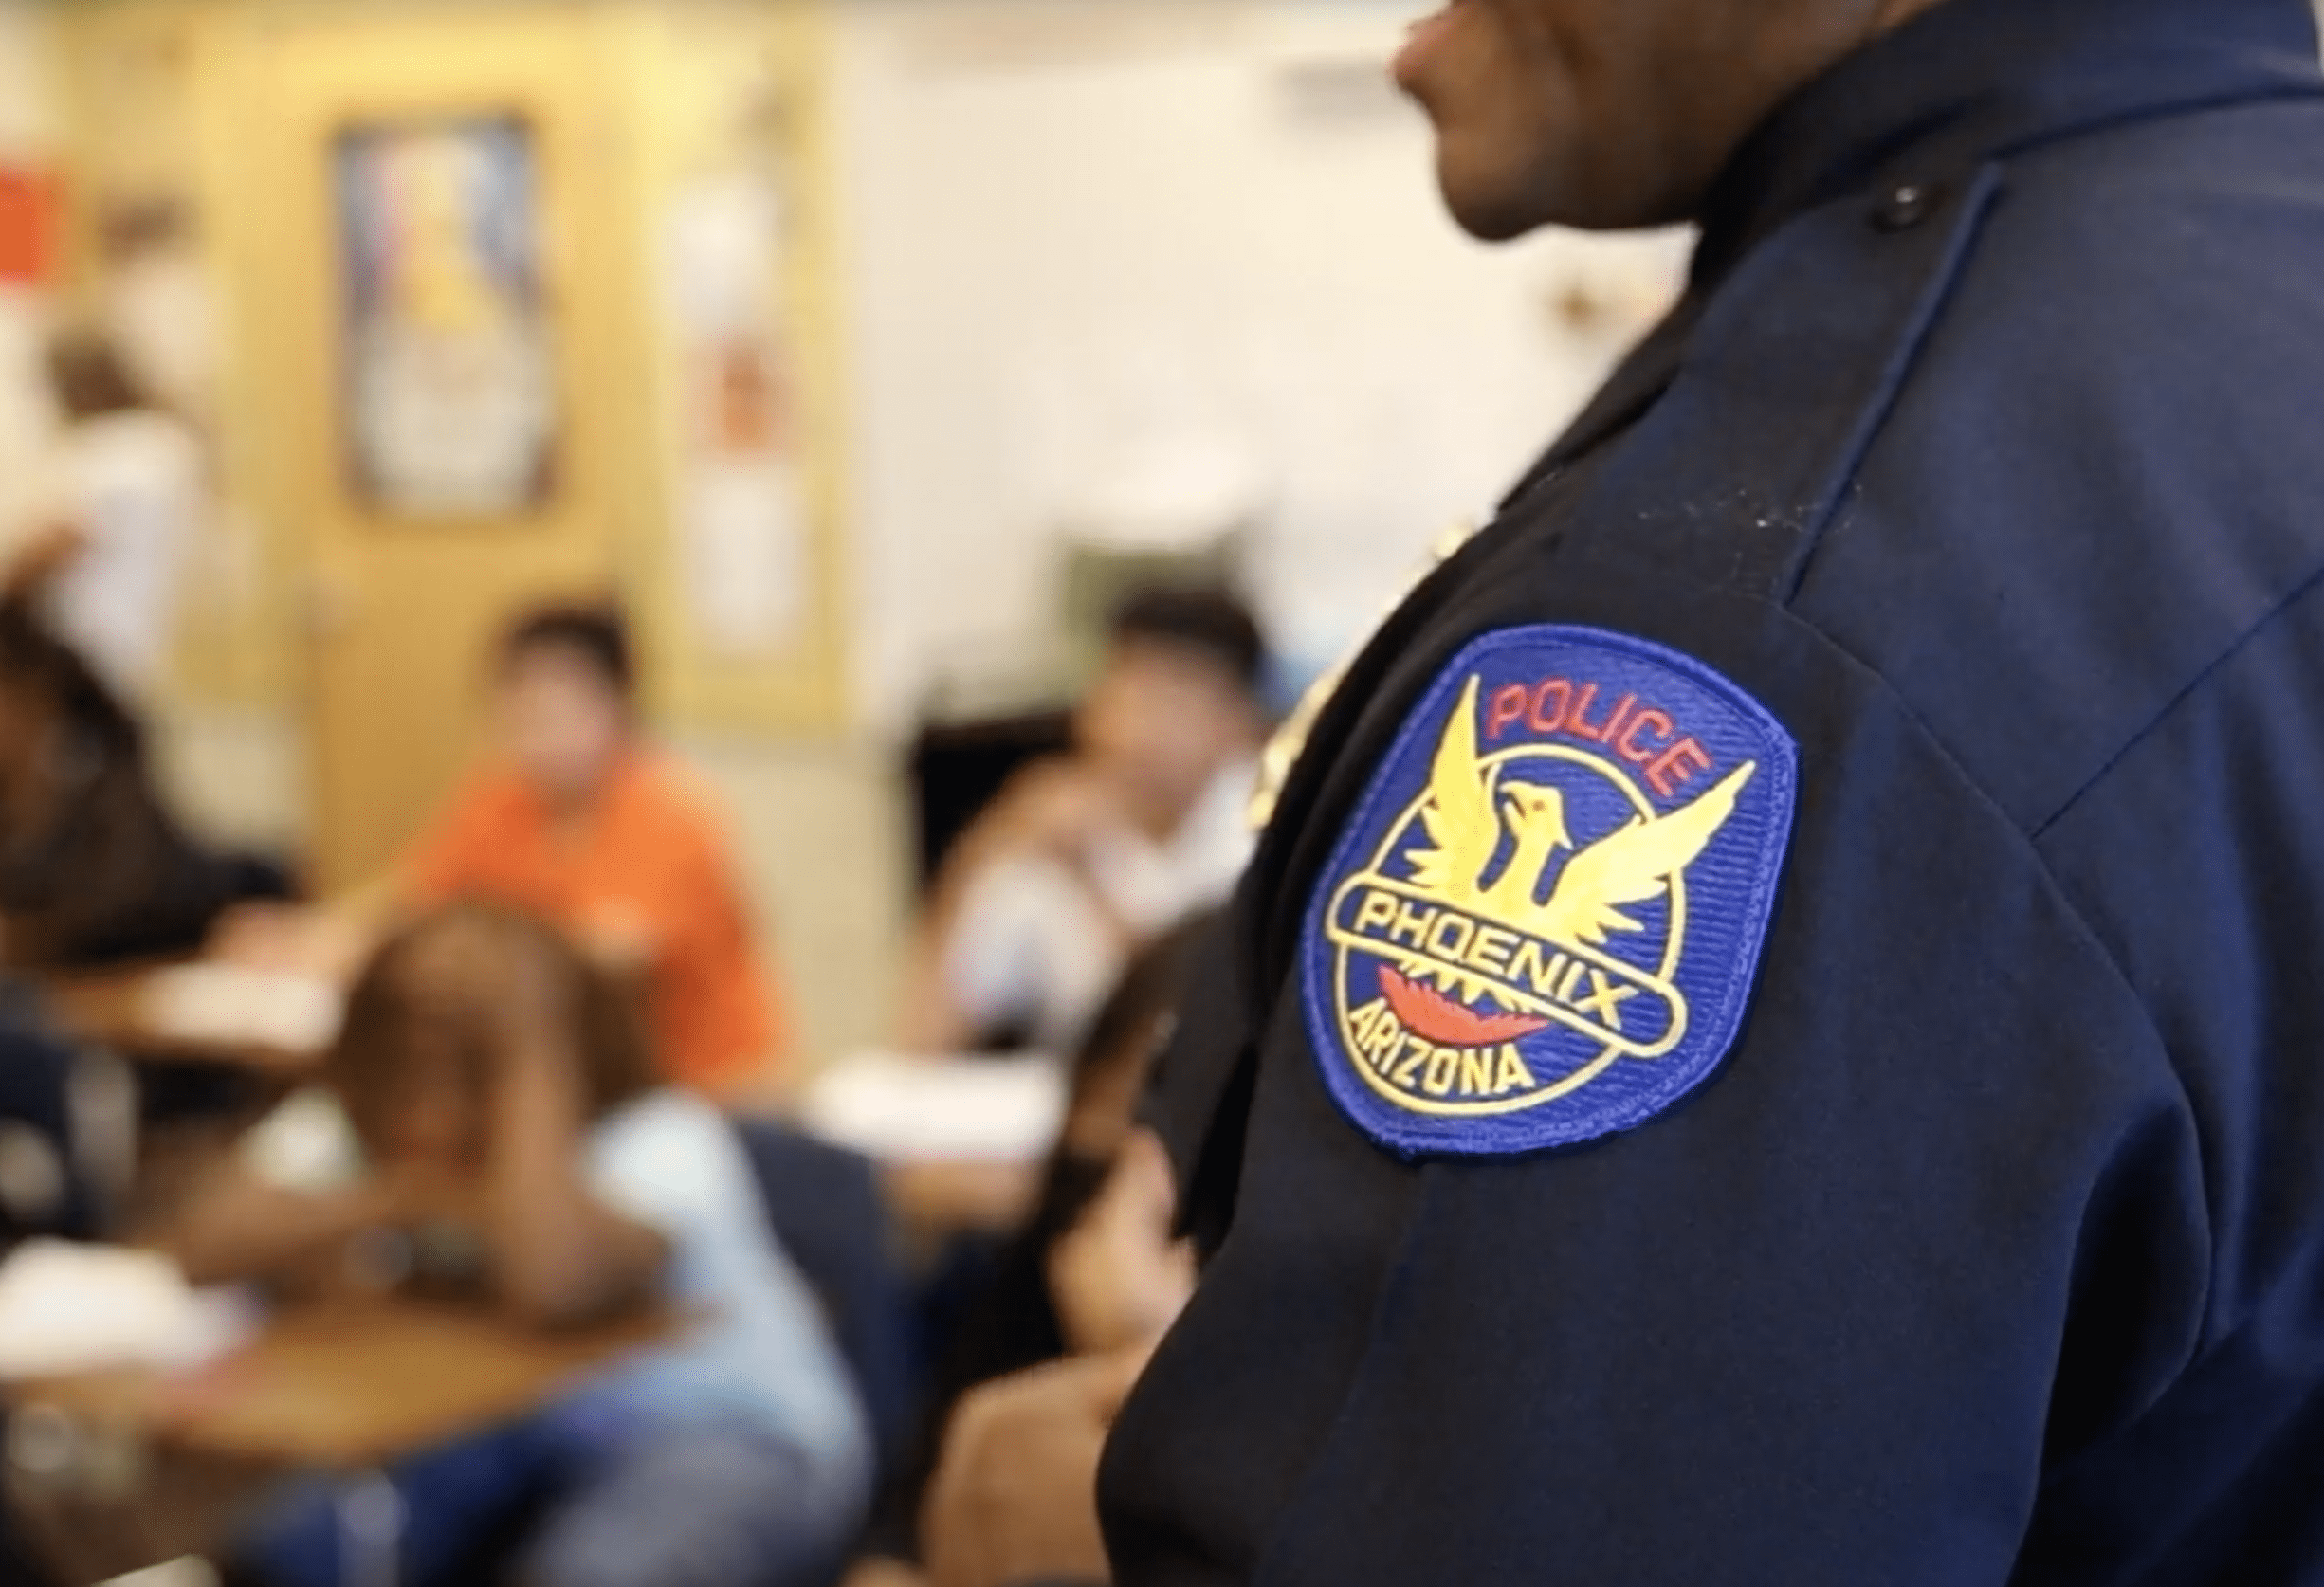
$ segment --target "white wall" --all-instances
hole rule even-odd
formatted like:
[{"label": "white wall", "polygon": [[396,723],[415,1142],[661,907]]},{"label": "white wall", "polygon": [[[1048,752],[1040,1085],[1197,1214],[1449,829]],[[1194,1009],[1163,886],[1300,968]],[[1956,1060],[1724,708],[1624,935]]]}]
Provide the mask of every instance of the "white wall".
[{"label": "white wall", "polygon": [[850,235],[860,684],[869,721],[892,729],[945,669],[1022,656],[1047,630],[1057,525],[1111,476],[1174,467],[1186,491],[1247,495],[1266,507],[1258,592],[1288,648],[1319,664],[1363,629],[1421,550],[1455,518],[1480,515],[1578,407],[1638,322],[1577,336],[1553,312],[1575,278],[1653,297],[1678,273],[1676,246],[1548,237],[1496,252],[1461,239],[1437,207],[1424,122],[1386,88],[1381,67],[1418,0],[846,0],[839,13],[842,192]]}]

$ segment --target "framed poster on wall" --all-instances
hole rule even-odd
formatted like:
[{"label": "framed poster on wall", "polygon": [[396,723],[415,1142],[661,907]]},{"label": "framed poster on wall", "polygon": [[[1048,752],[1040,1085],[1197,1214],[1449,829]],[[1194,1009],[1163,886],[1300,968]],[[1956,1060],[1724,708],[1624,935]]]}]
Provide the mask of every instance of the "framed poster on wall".
[{"label": "framed poster on wall", "polygon": [[538,155],[531,128],[521,116],[479,116],[350,124],[337,137],[333,173],[340,233],[345,447],[354,496],[366,509],[386,517],[427,520],[520,517],[543,507],[556,490],[559,429],[555,337],[542,278]]}]

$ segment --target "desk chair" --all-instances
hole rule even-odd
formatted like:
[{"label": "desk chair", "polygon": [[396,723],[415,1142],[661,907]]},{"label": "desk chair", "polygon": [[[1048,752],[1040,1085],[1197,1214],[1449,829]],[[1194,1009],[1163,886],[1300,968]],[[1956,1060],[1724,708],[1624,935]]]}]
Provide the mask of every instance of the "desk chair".
[{"label": "desk chair", "polygon": [[[97,1198],[87,1175],[82,1172],[73,1098],[78,1062],[71,1049],[10,1020],[0,1020],[0,1250],[36,1234],[88,1238],[97,1231]],[[35,1587],[48,1578],[20,1547],[5,1507],[0,1507],[0,1582],[11,1587]],[[0,1415],[0,1447],[6,1447],[9,1423]]]},{"label": "desk chair", "polygon": [[0,1250],[37,1234],[86,1240],[98,1233],[98,1196],[83,1161],[88,1130],[76,1104],[88,1066],[68,1047],[13,1020],[0,1019]]},{"label": "desk chair", "polygon": [[919,885],[924,892],[933,885],[953,846],[1015,775],[1033,762],[1069,750],[1071,744],[1071,713],[1064,709],[1048,709],[970,721],[934,721],[924,724],[911,747],[906,770],[915,808]]}]

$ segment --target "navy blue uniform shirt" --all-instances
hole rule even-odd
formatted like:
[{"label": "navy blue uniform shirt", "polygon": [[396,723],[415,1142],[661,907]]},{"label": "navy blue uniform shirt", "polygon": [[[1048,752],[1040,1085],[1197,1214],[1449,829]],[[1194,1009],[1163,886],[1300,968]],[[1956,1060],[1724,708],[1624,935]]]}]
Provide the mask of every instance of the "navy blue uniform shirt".
[{"label": "navy blue uniform shirt", "polygon": [[[1502,511],[1389,621],[1319,721],[1168,1058],[1153,1104],[1209,1255],[1203,1286],[1117,1425],[1102,1487],[1124,1582],[1359,1584],[2235,1584],[2324,1582],[2324,102],[2312,20],[2299,0],[1949,0],[1811,84],[1753,137],[1716,190],[1690,296]],[[1476,866],[1495,843],[1554,856],[1660,821],[1662,883],[1601,892],[1592,931]],[[1578,1092],[1494,1123],[1452,1104],[1550,1086],[1549,1044],[1630,1015],[1602,1080],[1645,1099],[1618,1117]],[[1674,925],[1684,880],[1706,959],[1628,972],[1606,957]],[[1567,716],[1553,666],[1633,679],[1618,718]],[[1644,794],[1629,829],[1584,807],[1625,746]],[[1676,739],[1685,713],[1643,709],[1661,688],[1709,723],[1695,765]],[[1400,1039],[1411,1028],[1487,1055],[1473,1070]],[[1581,720],[1598,739],[1556,760],[1545,726]],[[1656,1031],[1701,1071],[1665,1094]],[[1429,981],[1427,953],[1452,945],[1475,970]]]}]

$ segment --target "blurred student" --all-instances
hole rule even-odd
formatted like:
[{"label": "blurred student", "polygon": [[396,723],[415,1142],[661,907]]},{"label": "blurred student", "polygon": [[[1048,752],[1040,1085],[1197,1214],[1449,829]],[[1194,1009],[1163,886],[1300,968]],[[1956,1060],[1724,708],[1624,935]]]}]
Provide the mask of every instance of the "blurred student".
[{"label": "blurred student", "polygon": [[1073,752],[1022,772],[966,832],[946,863],[922,927],[903,1019],[903,1044],[917,1050],[961,1051],[997,1045],[1005,1036],[1044,1051],[1071,1052],[1136,950],[1175,921],[1224,900],[1249,859],[1251,841],[1247,814],[1268,723],[1260,693],[1266,648],[1254,619],[1224,592],[1156,589],[1133,594],[1114,613],[1102,669],[1075,713]]},{"label": "blurred student", "polygon": [[[860,1518],[869,1474],[869,1433],[811,1289],[776,1243],[733,1128],[702,1098],[656,1086],[630,1003],[613,979],[544,923],[487,905],[461,905],[428,916],[385,944],[357,982],[322,1086],[291,1098],[247,1138],[235,1165],[195,1200],[163,1241],[197,1283],[259,1280],[339,1287],[408,1272],[405,1282],[469,1291],[524,1326],[575,1326],[656,1302],[683,1319],[675,1341],[626,1359],[515,1424],[417,1456],[389,1471],[404,1507],[400,1579],[420,1587],[476,1579],[516,1523],[533,1517],[515,1578],[547,1587],[778,1587],[825,1579]],[[328,1587],[343,1578],[335,1486],[294,1486],[248,1527],[235,1565],[265,1587]]]},{"label": "blurred student", "polygon": [[303,959],[305,967],[342,974],[393,917],[460,898],[508,903],[555,921],[598,959],[643,989],[662,1075],[717,1098],[733,1098],[769,1082],[783,1053],[785,1033],[765,978],[733,858],[711,801],[680,768],[644,742],[635,715],[633,662],[625,625],[617,614],[595,606],[549,605],[519,618],[499,647],[492,702],[500,750],[450,798],[384,885],[288,934],[308,941],[284,949],[273,927],[246,921],[220,944],[227,957]]},{"label": "blurred student", "polygon": [[210,854],[188,836],[169,814],[153,783],[142,724],[83,657],[49,630],[23,598],[0,599],[0,961],[14,969],[54,971],[191,953],[200,946],[214,921],[238,897],[279,895],[287,883],[258,865]]},{"label": "blurred student", "polygon": [[169,658],[175,634],[175,604],[182,571],[210,508],[208,475],[201,444],[189,426],[144,395],[118,350],[101,334],[76,329],[60,334],[48,346],[47,374],[63,427],[32,496],[32,512],[0,557],[0,586],[33,599],[45,618],[114,690],[132,702],[150,698]]},{"label": "blurred student", "polygon": [[[1176,1312],[1144,1328],[1143,1307],[1106,1313],[1117,1326],[1096,1333],[1092,1346],[979,1386],[954,1406],[922,1517],[925,1578],[859,1572],[852,1587],[1034,1587],[1096,1586],[1111,1580],[1093,1481],[1116,1409],[1151,1361]],[[1175,1226],[1177,1200],[1167,1152],[1158,1138],[1143,1129],[1129,1136],[1085,1228],[1086,1234],[1069,1259],[1105,1276],[1106,1289],[1134,1299],[1162,1293],[1161,1278],[1182,1279],[1179,1307],[1190,1299],[1195,1278],[1183,1247],[1164,1244]]]},{"label": "blurred student", "polygon": [[1065,1124],[1047,1168],[1038,1207],[1029,1224],[1000,1252],[982,1293],[966,1309],[940,1361],[920,1438],[902,1468],[883,1487],[850,1587],[906,1587],[919,1580],[920,1520],[955,1407],[981,1385],[1062,1358],[1107,1355],[1159,1340],[1191,1294],[1195,1278],[1193,1254],[1171,1231],[1169,1170],[1151,1136],[1132,1133],[1135,1111],[1155,1054],[1170,1030],[1194,938],[1215,917],[1207,915],[1173,930],[1138,956],[1097,1016],[1076,1058]]}]

